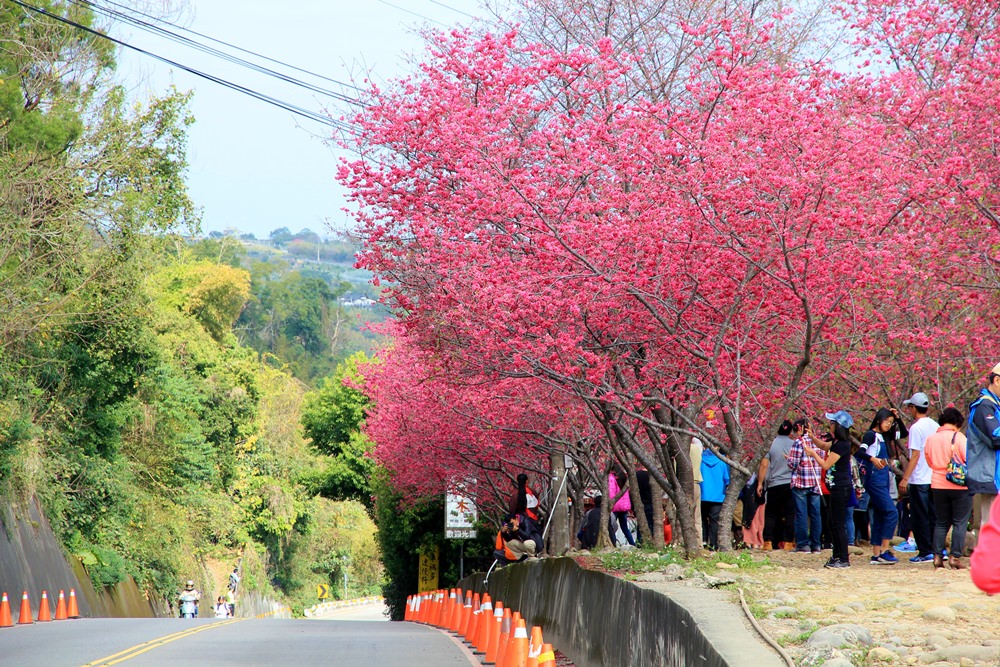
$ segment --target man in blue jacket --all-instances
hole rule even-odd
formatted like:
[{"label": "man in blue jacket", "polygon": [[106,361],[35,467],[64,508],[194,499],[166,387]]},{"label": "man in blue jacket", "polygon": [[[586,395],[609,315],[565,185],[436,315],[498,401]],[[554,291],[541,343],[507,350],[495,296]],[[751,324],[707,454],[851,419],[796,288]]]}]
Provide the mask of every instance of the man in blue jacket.
[{"label": "man in blue jacket", "polygon": [[1000,363],[990,371],[987,388],[981,390],[979,396],[970,406],[967,449],[967,484],[970,493],[976,494],[981,527],[987,522],[990,514],[991,507],[1000,489],[998,482],[1000,475]]},{"label": "man in blue jacket", "polygon": [[719,518],[730,479],[729,466],[715,455],[706,445],[703,450],[700,469],[702,478],[701,487],[701,500],[703,535],[708,547],[714,550],[718,549]]}]

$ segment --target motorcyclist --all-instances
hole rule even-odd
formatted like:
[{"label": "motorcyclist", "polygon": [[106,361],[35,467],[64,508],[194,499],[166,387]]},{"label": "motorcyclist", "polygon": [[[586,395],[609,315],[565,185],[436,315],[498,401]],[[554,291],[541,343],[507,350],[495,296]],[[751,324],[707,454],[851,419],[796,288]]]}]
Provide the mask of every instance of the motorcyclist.
[{"label": "motorcyclist", "polygon": [[195,589],[193,580],[187,580],[184,591],[179,594],[178,600],[181,618],[196,618],[198,614],[198,606],[200,599],[200,592]]}]

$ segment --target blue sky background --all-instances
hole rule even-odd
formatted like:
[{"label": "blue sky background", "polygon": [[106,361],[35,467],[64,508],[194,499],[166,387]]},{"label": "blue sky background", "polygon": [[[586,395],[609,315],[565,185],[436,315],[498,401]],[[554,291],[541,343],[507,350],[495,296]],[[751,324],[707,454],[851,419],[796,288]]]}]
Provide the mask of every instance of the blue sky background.
[{"label": "blue sky background", "polygon": [[[294,232],[307,227],[325,236],[350,224],[344,211],[343,192],[334,181],[340,151],[323,143],[330,129],[127,49],[122,53],[118,76],[139,100],[164,91],[171,84],[196,91],[191,109],[197,121],[189,133],[189,188],[194,201],[203,208],[202,232],[236,228],[265,239],[276,228],[287,227]],[[378,82],[407,74],[406,55],[422,51],[422,42],[412,29],[425,24],[435,28],[472,23],[470,16],[485,15],[475,0],[393,0],[391,4],[377,0],[304,0],[294,3],[276,3],[271,0],[189,0],[187,13],[176,22],[191,30],[340,81],[362,80],[368,71]],[[318,112],[336,102],[127,26],[115,25],[110,34],[129,43],[183,64]],[[287,72],[297,78],[308,79],[302,72]],[[338,88],[328,82],[312,81],[326,87]],[[283,69],[271,63],[260,63],[273,69]]]}]

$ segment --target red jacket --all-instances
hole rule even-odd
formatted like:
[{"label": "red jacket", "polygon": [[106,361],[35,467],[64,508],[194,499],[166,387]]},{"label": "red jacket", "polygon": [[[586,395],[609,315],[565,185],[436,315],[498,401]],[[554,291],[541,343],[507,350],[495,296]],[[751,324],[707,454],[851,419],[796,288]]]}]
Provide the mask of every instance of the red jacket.
[{"label": "red jacket", "polygon": [[970,559],[971,577],[975,585],[989,595],[1000,593],[1000,500],[994,499],[988,523],[981,528],[976,546]]}]

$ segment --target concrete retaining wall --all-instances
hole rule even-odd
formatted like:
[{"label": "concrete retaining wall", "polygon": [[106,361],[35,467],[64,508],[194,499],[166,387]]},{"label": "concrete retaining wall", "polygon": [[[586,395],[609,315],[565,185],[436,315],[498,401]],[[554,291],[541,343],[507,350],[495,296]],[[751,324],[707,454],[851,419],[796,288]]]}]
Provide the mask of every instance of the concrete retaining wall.
[{"label": "concrete retaining wall", "polygon": [[552,558],[508,566],[492,573],[487,587],[482,573],[464,579],[460,586],[480,593],[487,589],[491,597],[520,612],[530,625],[542,626],[545,640],[572,659],[577,667],[727,667],[741,665],[764,667],[784,664],[747,629],[741,612],[714,591],[686,591],[685,595],[697,595],[703,603],[691,604],[693,598],[680,602],[662,591],[643,587],[603,573],[582,569],[570,558]]},{"label": "concrete retaining wall", "polygon": [[42,590],[47,591],[53,614],[59,590],[64,590],[68,599],[70,589],[75,589],[79,610],[83,617],[153,617],[159,615],[157,607],[143,595],[134,581],[130,579],[111,588],[98,591],[91,583],[82,564],[75,558],[67,558],[60,547],[47,520],[35,501],[23,506],[7,508],[0,519],[0,591],[8,592],[11,609],[16,619],[23,591],[28,591],[33,613],[37,613]]}]

